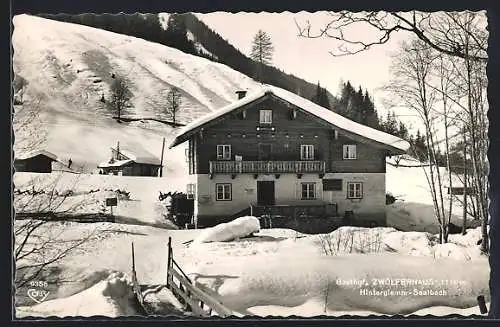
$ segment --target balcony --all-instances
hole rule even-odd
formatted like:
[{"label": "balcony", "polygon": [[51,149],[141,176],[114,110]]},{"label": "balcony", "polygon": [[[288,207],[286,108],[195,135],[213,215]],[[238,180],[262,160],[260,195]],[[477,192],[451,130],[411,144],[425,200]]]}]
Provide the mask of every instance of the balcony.
[{"label": "balcony", "polygon": [[222,173],[225,174],[239,174],[243,173],[264,174],[297,173],[295,174],[312,173],[324,174],[326,169],[326,161],[210,161],[209,166],[209,170],[210,174]]}]

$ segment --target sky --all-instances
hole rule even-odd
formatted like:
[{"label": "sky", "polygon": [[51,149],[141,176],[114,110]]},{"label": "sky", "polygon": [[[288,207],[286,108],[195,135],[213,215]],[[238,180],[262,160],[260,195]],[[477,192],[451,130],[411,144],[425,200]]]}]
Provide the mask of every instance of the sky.
[{"label": "sky", "polygon": [[[368,51],[349,56],[339,57],[332,56],[328,51],[335,50],[338,45],[334,39],[327,38],[309,39],[299,37],[295,19],[300,24],[310,21],[314,30],[323,27],[329,20],[327,12],[310,13],[306,12],[292,13],[288,12],[278,13],[235,13],[217,12],[196,15],[206,24],[243,53],[249,56],[253,37],[260,28],[268,33],[274,45],[273,65],[287,73],[293,74],[314,84],[319,83],[334,95],[338,94],[341,81],[350,81],[356,88],[360,86],[365,89],[373,96],[379,115],[385,113],[385,108],[383,102],[383,93],[378,89],[390,81],[390,71],[391,57],[397,49],[400,42],[410,37],[408,33],[401,32],[393,36],[387,44],[373,47]],[[355,33],[364,37],[369,33],[370,29],[358,29]]]}]

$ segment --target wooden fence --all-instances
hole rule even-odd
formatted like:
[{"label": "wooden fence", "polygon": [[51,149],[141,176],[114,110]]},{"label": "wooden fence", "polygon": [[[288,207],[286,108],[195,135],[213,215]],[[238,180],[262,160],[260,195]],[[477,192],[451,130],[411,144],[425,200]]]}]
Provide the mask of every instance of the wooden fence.
[{"label": "wooden fence", "polygon": [[141,314],[147,315],[151,315],[152,314],[148,309],[146,304],[144,300],[144,297],[137,278],[135,266],[135,259],[134,246],[133,241],[131,245],[132,261],[132,277],[133,291],[135,295],[137,303],[141,312]]},{"label": "wooden fence", "polygon": [[[190,311],[194,316],[201,317],[208,317],[215,315],[223,318],[231,316],[236,314],[221,303],[194,285],[188,276],[184,272],[178,264],[173,258],[172,243],[171,237],[169,237],[168,245],[167,270],[167,275],[166,286],[184,307],[185,311]],[[134,245],[132,241],[132,279],[133,289],[139,309],[146,315],[154,314],[149,310],[136,275]]]},{"label": "wooden fence", "polygon": [[167,278],[166,285],[185,307],[188,310],[192,312],[195,316],[202,317],[209,317],[214,314],[222,318],[234,315],[233,311],[224,306],[224,305],[194,285],[190,278],[186,275],[177,262],[174,260],[172,248],[171,237],[169,237],[167,253]]}]

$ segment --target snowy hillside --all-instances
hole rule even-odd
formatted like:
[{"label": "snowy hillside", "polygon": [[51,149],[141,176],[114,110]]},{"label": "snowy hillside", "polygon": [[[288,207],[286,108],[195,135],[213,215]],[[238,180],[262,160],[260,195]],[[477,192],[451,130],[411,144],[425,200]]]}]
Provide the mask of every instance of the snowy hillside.
[{"label": "snowy hillside", "polygon": [[126,79],[133,94],[132,107],[127,109],[127,113],[135,116],[165,118],[163,99],[171,86],[177,86],[182,92],[182,108],[178,115],[178,121],[185,122],[227,104],[236,98],[235,91],[241,89],[253,90],[259,85],[248,77],[223,65],[198,57],[186,54],[178,50],[140,39],[85,26],[54,21],[27,15],[14,16],[13,46],[14,50],[13,64],[15,75],[26,81],[23,87],[23,104],[15,107],[16,112],[40,108],[43,128],[48,131],[46,148],[62,158],[72,158],[74,163],[91,167],[107,158],[110,146],[119,141],[125,143],[139,143],[152,153],[160,154],[162,137],[170,137],[171,129],[160,124],[142,123],[119,124],[109,118],[114,114],[100,100],[102,95],[109,99],[109,89],[115,75]]}]

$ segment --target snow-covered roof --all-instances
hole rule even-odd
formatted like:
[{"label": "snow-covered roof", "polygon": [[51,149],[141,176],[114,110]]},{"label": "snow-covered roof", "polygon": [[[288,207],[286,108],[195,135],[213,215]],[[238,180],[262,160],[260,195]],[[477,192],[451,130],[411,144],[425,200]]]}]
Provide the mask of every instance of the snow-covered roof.
[{"label": "snow-covered roof", "polygon": [[27,152],[16,156],[16,159],[23,160],[30,159],[28,158],[33,158],[39,155],[43,155],[55,161],[57,160],[57,156],[54,154],[48,151],[44,150],[37,150],[33,151]]},{"label": "snow-covered roof", "polygon": [[207,123],[215,119],[254,101],[268,94],[271,94],[296,106],[304,111],[321,119],[327,122],[336,128],[350,132],[372,140],[386,145],[404,152],[408,150],[410,146],[408,142],[400,138],[372,128],[353,121],[315,103],[286,90],[277,87],[266,85],[258,92],[251,94],[220,109],[210,113],[192,122],[185,126],[177,133],[176,137],[169,147],[171,148],[185,141],[186,134],[201,127]]},{"label": "snow-covered roof", "polygon": [[[153,165],[156,165],[160,166],[161,164],[160,160],[155,156],[146,150],[139,146],[135,146],[127,145],[124,146],[120,145],[119,150],[120,154],[137,163]],[[112,151],[117,149],[112,147]]]},{"label": "snow-covered roof", "polygon": [[98,168],[118,167],[120,167],[132,162],[134,161],[132,160],[129,159],[125,160],[115,160],[110,162],[110,161],[103,162],[98,165]]}]

